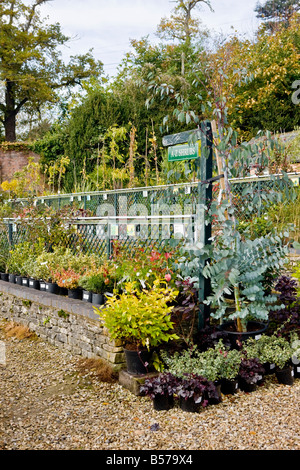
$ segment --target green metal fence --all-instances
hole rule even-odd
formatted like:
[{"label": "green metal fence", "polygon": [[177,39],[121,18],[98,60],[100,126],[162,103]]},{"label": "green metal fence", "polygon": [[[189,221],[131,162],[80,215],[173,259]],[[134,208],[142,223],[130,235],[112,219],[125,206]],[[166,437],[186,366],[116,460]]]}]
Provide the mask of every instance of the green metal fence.
[{"label": "green metal fence", "polygon": [[[75,249],[79,243],[81,249],[88,253],[95,252],[105,256],[111,254],[113,244],[116,240],[125,248],[129,255],[137,248],[152,249],[161,249],[177,243],[184,239],[196,242],[200,239],[200,232],[202,225],[201,212],[202,204],[199,200],[200,196],[200,182],[182,184],[86,193],[66,194],[39,197],[34,199],[33,203],[38,206],[43,204],[58,209],[68,206],[72,206],[88,211],[89,216],[66,221],[66,226],[73,225],[74,233],[66,241],[66,245]],[[238,217],[240,220],[249,221],[255,216],[262,215],[266,207],[266,193],[271,190],[281,192],[286,186],[286,182],[276,175],[272,177],[266,175],[259,177],[253,177],[231,180]],[[0,245],[7,248],[27,239],[26,228],[17,220],[5,219],[0,228]],[[300,173],[288,174],[288,185],[300,188]],[[32,200],[26,199],[18,199],[10,202],[15,208],[32,204]],[[218,181],[213,183],[213,198],[220,198],[220,189]],[[256,199],[253,203],[253,192]]]}]

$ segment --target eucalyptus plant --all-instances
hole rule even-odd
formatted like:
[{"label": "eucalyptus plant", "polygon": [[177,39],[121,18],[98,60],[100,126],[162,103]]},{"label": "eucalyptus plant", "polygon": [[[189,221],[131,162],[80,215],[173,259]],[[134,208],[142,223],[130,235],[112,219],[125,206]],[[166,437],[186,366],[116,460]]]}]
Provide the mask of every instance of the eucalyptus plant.
[{"label": "eucalyptus plant", "polygon": [[[257,168],[261,172],[268,167],[272,152],[281,150],[281,143],[267,131],[264,135],[260,134],[257,140],[249,143],[240,141],[237,131],[228,126],[227,113],[227,98],[222,87],[222,81],[226,74],[221,68],[218,72],[219,82],[216,86],[208,75],[205,84],[210,91],[211,102],[201,103],[201,113],[192,110],[189,102],[183,94],[178,93],[171,87],[164,83],[152,83],[150,87],[153,94],[159,94],[169,100],[173,99],[178,103],[174,114],[180,122],[190,125],[194,122],[201,133],[200,123],[204,116],[209,117],[214,121],[213,132],[213,146],[218,159],[218,171],[221,180],[219,197],[213,201],[201,202],[201,208],[206,214],[205,224],[213,224],[214,236],[206,246],[196,243],[185,247],[179,260],[178,266],[184,278],[188,277],[193,280],[202,275],[210,280],[212,291],[204,302],[217,308],[212,315],[222,321],[227,312],[226,296],[234,295],[235,304],[234,311],[229,314],[229,318],[236,320],[238,332],[247,331],[247,319],[267,320],[270,309],[275,310],[276,297],[271,295],[266,287],[266,279],[271,275],[275,276],[283,268],[287,253],[288,233],[278,234],[272,232],[253,240],[247,231],[240,233],[237,212],[237,201],[231,183],[231,178],[250,176],[250,169]],[[270,174],[272,188],[265,191],[259,191],[249,183],[241,195],[246,210],[254,219],[269,206],[283,199],[283,194],[289,197],[294,197],[294,192],[286,174],[282,173],[280,178]],[[195,83],[199,78],[199,63],[195,67]],[[200,103],[203,98],[199,95]],[[151,106],[151,99],[147,102]]]}]

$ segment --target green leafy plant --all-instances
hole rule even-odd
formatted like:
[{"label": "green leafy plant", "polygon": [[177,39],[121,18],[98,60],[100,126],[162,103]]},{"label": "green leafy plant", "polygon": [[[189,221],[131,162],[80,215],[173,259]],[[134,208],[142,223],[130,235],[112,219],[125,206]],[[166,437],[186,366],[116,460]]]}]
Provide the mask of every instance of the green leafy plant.
[{"label": "green leafy plant", "polygon": [[83,276],[79,278],[78,285],[81,287],[85,290],[88,291],[98,294],[103,294],[107,288],[107,284],[105,283],[105,279],[102,273],[98,273],[88,272]]},{"label": "green leafy plant", "polygon": [[43,244],[39,241],[34,244],[28,242],[23,242],[16,245],[10,250],[9,255],[7,262],[7,271],[12,274],[23,276],[29,275],[29,267],[33,265],[34,259],[42,253],[43,248]]},{"label": "green leafy plant", "polygon": [[247,340],[245,346],[245,350],[247,353],[247,357],[252,358],[257,358],[261,364],[274,364],[278,369],[282,369],[290,362],[292,357],[293,351],[292,347],[290,343],[286,338],[278,336],[275,332],[272,336],[262,335],[257,341],[251,338]]},{"label": "green leafy plant", "polygon": [[94,307],[95,311],[100,317],[113,339],[118,339],[124,342],[126,347],[137,350],[145,348],[149,349],[163,343],[178,339],[178,336],[172,332],[173,324],[170,317],[173,308],[170,304],[176,297],[178,292],[162,284],[161,280],[156,280],[152,289],[139,291],[135,289],[134,285],[130,283],[126,284],[126,291],[108,298],[105,308],[100,308]]},{"label": "green leafy plant", "polygon": [[[269,293],[266,288],[265,281],[270,272],[275,276],[287,261],[287,247],[283,245],[282,237],[270,235],[254,239],[243,239],[239,233],[225,227],[220,237],[213,247],[211,260],[207,263],[203,271],[203,275],[211,280],[212,294],[204,301],[217,309],[211,314],[213,318],[224,320],[224,317],[235,321],[239,332],[247,331],[247,323],[249,319],[264,321],[268,320],[270,309],[275,310],[283,307],[277,305],[277,296]],[[232,294],[234,298],[233,309],[229,308],[228,298]]]}]

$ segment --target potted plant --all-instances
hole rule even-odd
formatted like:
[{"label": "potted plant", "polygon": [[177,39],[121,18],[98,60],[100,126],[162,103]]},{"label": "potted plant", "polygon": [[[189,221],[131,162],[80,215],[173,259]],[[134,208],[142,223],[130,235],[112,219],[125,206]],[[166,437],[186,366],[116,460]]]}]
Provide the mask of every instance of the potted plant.
[{"label": "potted plant", "polygon": [[150,397],[152,400],[154,409],[158,411],[164,410],[168,410],[172,408],[174,404],[174,394],[176,391],[177,380],[171,373],[167,372],[165,373],[161,373],[157,376],[152,377],[146,379],[144,383],[140,388],[140,392],[145,395]]},{"label": "potted plant", "polygon": [[269,370],[273,370],[279,382],[292,385],[294,381],[293,370],[291,363],[291,359],[293,354],[293,350],[288,339],[277,335],[277,331],[270,336],[264,335],[253,344],[253,341],[249,340],[246,342],[245,349],[247,352],[248,357],[256,357],[264,366],[269,364]]},{"label": "potted plant", "polygon": [[107,283],[105,282],[105,278],[101,272],[95,272],[91,271],[93,272],[88,272],[83,276],[79,280],[78,284],[83,290],[83,294],[82,296],[83,300],[91,302],[94,304],[104,305],[106,299],[104,294],[106,289]]},{"label": "potted plant", "polygon": [[296,333],[292,333],[291,338],[292,357],[292,361],[294,368],[294,377],[296,378],[300,378],[300,340],[297,334]]},{"label": "potted plant", "polygon": [[184,376],[177,379],[178,383],[177,382],[176,393],[179,398],[179,403],[180,407],[183,411],[192,412],[199,412],[200,408],[208,406],[208,405],[212,399],[218,399],[218,393],[215,385],[204,377],[194,374],[185,374]]},{"label": "potted plant", "polygon": [[[265,277],[272,270],[276,271],[286,263],[287,250],[280,237],[269,234],[254,240],[242,238],[238,231],[232,231],[230,224],[229,229],[225,227],[215,243],[211,252],[211,259],[206,265],[202,274],[209,279],[211,284],[211,293],[204,302],[213,307],[211,315],[214,319],[221,320],[221,327],[232,339],[232,346],[237,348],[237,341],[241,342],[252,336],[256,337],[266,332],[270,310],[283,308],[277,303],[278,299],[275,294],[270,294],[264,283]],[[230,295],[233,300],[230,302]]]},{"label": "potted plant", "polygon": [[59,287],[67,289],[68,295],[69,298],[78,299],[82,299],[82,293],[80,288],[79,290],[79,280],[81,277],[81,273],[77,272],[70,268],[67,269],[63,268],[56,271],[52,271],[52,278],[56,283]]},{"label": "potted plant", "polygon": [[29,242],[24,242],[14,246],[12,250],[10,251],[10,255],[7,262],[7,269],[9,273],[15,275],[15,282],[20,285],[28,286],[28,281],[26,269],[26,263],[33,252],[34,248]]},{"label": "potted plant", "polygon": [[7,249],[3,247],[0,252],[0,266],[1,280],[4,281],[8,282],[9,280],[9,275],[7,271],[7,263],[9,255],[9,253]]},{"label": "potted plant", "polygon": [[240,365],[238,376],[239,382],[239,387],[242,391],[249,392],[256,390],[258,384],[262,382],[264,376],[265,370],[263,366],[259,361],[258,358],[249,358],[245,355],[242,359]]},{"label": "potted plant", "polygon": [[156,280],[153,287],[148,290],[145,289],[141,291],[137,290],[133,284],[129,283],[125,285],[125,291],[118,295],[115,294],[107,299],[105,307],[94,307],[95,312],[99,315],[101,320],[104,324],[112,338],[123,342],[126,359],[128,373],[143,374],[147,372],[150,358],[149,354],[153,348],[170,341],[178,339],[177,335],[172,332],[173,324],[171,320],[172,303],[177,295],[178,292],[167,286],[160,280]]},{"label": "potted plant", "polygon": [[238,383],[238,377],[239,369],[241,361],[241,354],[239,350],[235,349],[230,349],[225,346],[221,338],[212,350],[211,352],[214,356],[214,365],[221,387],[221,392],[226,395],[229,394],[233,394],[237,392],[239,384]]}]

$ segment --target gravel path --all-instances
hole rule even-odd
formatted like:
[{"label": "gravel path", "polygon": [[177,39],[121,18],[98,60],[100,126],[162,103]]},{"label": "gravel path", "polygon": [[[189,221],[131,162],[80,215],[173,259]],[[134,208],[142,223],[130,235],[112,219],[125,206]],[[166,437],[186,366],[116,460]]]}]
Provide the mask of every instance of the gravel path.
[{"label": "gravel path", "polygon": [[79,373],[78,364],[81,359],[40,340],[8,338],[3,331],[4,322],[0,321],[0,344],[5,346],[6,359],[0,366],[0,450],[194,450],[300,450],[300,422],[299,418],[300,378],[291,386],[279,385],[274,377],[267,379],[266,383],[255,392],[248,394],[240,392],[233,396],[224,396],[222,403],[205,408],[198,414],[184,412],[176,407],[169,411],[159,412],[154,411],[148,397],[136,397],[117,383],[101,383],[93,373]]}]

